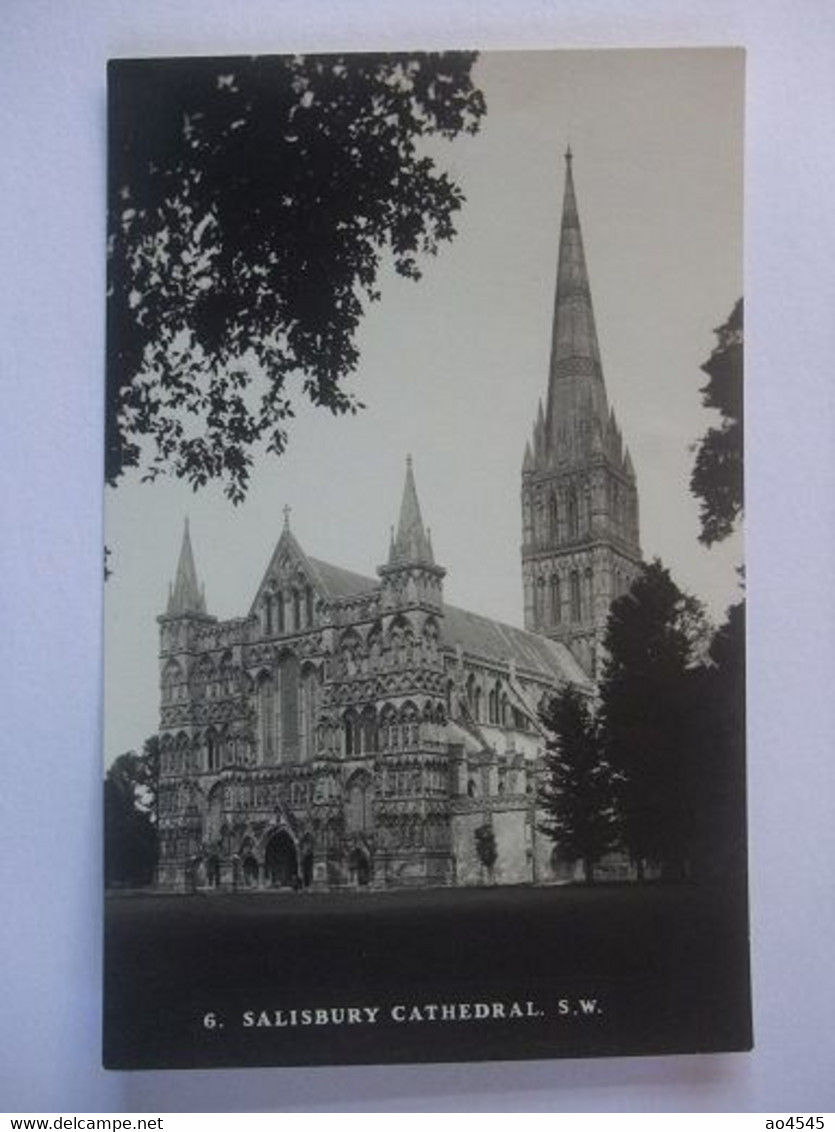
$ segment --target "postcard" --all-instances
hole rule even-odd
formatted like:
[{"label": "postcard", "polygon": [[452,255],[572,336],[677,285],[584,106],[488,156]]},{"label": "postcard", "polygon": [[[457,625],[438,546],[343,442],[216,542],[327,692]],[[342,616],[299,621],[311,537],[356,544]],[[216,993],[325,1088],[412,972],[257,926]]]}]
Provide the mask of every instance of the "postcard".
[{"label": "postcard", "polygon": [[733,49],[465,52],[112,60],[108,74],[109,109],[105,593],[105,1066],[120,1069],[455,1061],[730,1051],[752,1047],[746,866],[742,202],[744,52]]}]

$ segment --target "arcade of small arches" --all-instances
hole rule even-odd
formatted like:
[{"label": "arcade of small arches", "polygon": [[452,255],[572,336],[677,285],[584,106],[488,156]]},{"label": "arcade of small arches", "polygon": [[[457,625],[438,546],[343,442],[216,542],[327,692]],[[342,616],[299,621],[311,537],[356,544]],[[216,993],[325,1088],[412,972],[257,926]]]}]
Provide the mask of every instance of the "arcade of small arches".
[{"label": "arcade of small arches", "polygon": [[[209,793],[205,809],[205,823],[198,818],[197,787],[180,790],[184,804],[192,806],[192,816],[172,823],[161,813],[160,846],[163,860],[183,862],[183,881],[188,888],[302,888],[313,884],[315,865],[319,881],[326,877],[327,886],[366,885],[376,878],[378,883],[391,883],[392,852],[427,850],[448,858],[452,837],[443,801],[447,791],[446,769],[440,760],[436,765],[404,765],[379,778],[379,806],[374,810],[374,779],[362,768],[350,775],[338,808],[326,808],[304,819],[300,834],[286,823],[264,822],[257,813],[246,817],[247,803],[254,800],[260,810],[275,810],[285,789],[273,781],[217,783]],[[397,800],[415,793],[427,799],[428,810],[420,814]]]},{"label": "arcade of small arches", "polygon": [[[534,548],[561,546],[588,539],[593,530],[593,487],[587,476],[580,479],[549,486],[539,484],[533,490],[530,520]],[[609,475],[605,477],[605,510],[608,524],[623,538],[628,538],[634,521],[634,494],[628,485],[620,483],[615,476]]]},{"label": "arcade of small arches", "polygon": [[371,704],[359,710],[349,707],[342,713],[342,753],[347,756],[355,756],[412,750],[429,745],[438,745],[444,742],[442,730],[446,721],[445,707],[427,700],[421,712],[415,703],[409,700],[398,707],[391,703],[384,703],[379,712]]},{"label": "arcade of small arches", "polygon": [[410,617],[400,615],[393,618],[385,631],[379,621],[373,623],[363,632],[363,627],[350,627],[342,633],[330,664],[330,675],[336,679],[348,679],[374,672],[408,668],[420,665],[440,667],[442,663],[437,620],[430,615],[426,617],[420,627],[416,627]]},{"label": "arcade of small arches", "polygon": [[[422,710],[411,699],[399,705],[384,703],[379,711],[370,704],[360,710],[350,707],[343,711],[336,727],[326,719],[317,723],[318,689],[312,676],[310,682],[301,682],[299,704],[289,703],[291,715],[277,711],[272,687],[266,678],[259,682],[257,705],[259,728],[259,743],[251,732],[226,725],[201,728],[191,737],[184,731],[163,734],[160,745],[160,772],[163,777],[193,773],[218,772],[229,768],[295,764],[313,761],[321,751],[352,757],[402,752],[443,745],[443,730],[447,717],[444,705],[427,700]],[[287,718],[299,720],[299,729],[287,727]],[[480,689],[476,689],[475,702],[480,703]],[[493,691],[491,704],[498,694]],[[480,715],[475,707],[474,718]]]},{"label": "arcade of small arches", "polygon": [[[313,879],[313,852],[311,839],[306,837],[299,841],[285,828],[271,829],[263,836],[257,838],[246,831],[238,831],[238,844],[236,852],[232,850],[235,832],[224,827],[218,852],[197,852],[188,859],[185,881],[188,888],[298,889],[311,886]],[[186,840],[180,837],[180,844],[167,846],[172,852],[188,852]]]},{"label": "arcade of small arches", "polygon": [[[594,618],[594,573],[590,566],[581,569],[577,566],[560,570],[546,568],[536,573],[533,585],[534,618],[539,625],[547,627],[571,626],[591,622]],[[632,572],[615,566],[612,571],[612,598],[617,598],[627,593],[631,584]]]},{"label": "arcade of small arches", "polygon": [[[500,677],[482,673],[470,672],[464,684],[463,699],[469,719],[477,723],[484,723],[502,728],[525,732],[533,729],[529,711],[523,711],[517,704],[512,702],[505,683]],[[446,690],[447,706],[448,712],[452,714],[452,703],[455,693],[455,683],[448,680]],[[543,706],[544,700],[548,697],[543,696],[539,707]]]},{"label": "arcade of small arches", "polygon": [[232,651],[225,651],[216,664],[209,654],[202,654],[187,671],[176,659],[170,658],[163,667],[161,685],[161,702],[163,706],[189,701],[211,701],[229,698],[246,691],[251,687],[251,682],[245,673],[234,665]]},{"label": "arcade of small arches", "polygon": [[265,587],[258,604],[260,622],[263,634],[268,637],[290,633],[297,633],[312,629],[316,623],[316,602],[314,592],[304,575],[300,573],[295,580],[282,586],[276,579],[270,579]]}]

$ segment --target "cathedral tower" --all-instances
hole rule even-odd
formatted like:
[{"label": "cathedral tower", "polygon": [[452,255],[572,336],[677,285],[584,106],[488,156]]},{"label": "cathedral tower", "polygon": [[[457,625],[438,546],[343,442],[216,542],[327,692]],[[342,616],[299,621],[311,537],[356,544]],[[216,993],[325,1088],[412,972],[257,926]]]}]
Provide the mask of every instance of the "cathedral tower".
[{"label": "cathedral tower", "polygon": [[157,880],[160,884],[179,888],[185,884],[186,862],[198,853],[201,842],[201,822],[197,781],[202,766],[204,751],[201,739],[205,722],[200,716],[201,706],[196,690],[199,674],[196,664],[200,633],[217,620],[207,613],[204,591],[198,582],[188,524],[186,519],[174,585],[170,586],[166,612],[157,618],[160,634],[160,774],[158,790],[158,824],[159,854]]},{"label": "cathedral tower", "polygon": [[526,628],[565,642],[589,674],[596,677],[611,602],[629,589],[641,562],[636,478],[629,453],[625,448],[615,416],[607,400],[572,174],[571,149],[565,154],[566,172],[546,409],[540,403],[532,438],[525,450],[522,474],[523,543],[522,556]]}]

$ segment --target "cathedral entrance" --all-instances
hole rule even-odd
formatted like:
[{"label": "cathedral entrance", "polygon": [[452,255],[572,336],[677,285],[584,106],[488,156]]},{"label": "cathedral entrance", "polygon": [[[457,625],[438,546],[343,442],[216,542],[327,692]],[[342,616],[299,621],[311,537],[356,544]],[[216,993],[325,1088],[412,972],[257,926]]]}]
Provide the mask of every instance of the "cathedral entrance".
[{"label": "cathedral entrance", "polygon": [[272,887],[294,887],[298,877],[298,860],[295,845],[289,834],[285,831],[280,831],[272,836],[267,845],[265,856],[264,871],[266,884]]},{"label": "cathedral entrance", "polygon": [[349,861],[349,869],[351,882],[358,887],[364,887],[368,885],[370,880],[370,861],[367,853],[360,849],[355,849],[351,854]]},{"label": "cathedral entrance", "polygon": [[256,887],[258,882],[258,864],[255,858],[251,855],[244,858],[243,865],[243,882],[245,887]]}]

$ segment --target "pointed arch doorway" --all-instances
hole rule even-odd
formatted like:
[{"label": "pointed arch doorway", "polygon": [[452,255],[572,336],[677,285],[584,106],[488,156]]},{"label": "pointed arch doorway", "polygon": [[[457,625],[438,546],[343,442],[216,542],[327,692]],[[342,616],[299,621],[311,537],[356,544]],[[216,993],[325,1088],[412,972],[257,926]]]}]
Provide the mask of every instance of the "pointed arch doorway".
[{"label": "pointed arch doorway", "polygon": [[298,876],[298,857],[294,841],[284,829],[271,835],[266,847],[264,862],[264,879],[266,884],[271,887],[295,887]]}]

